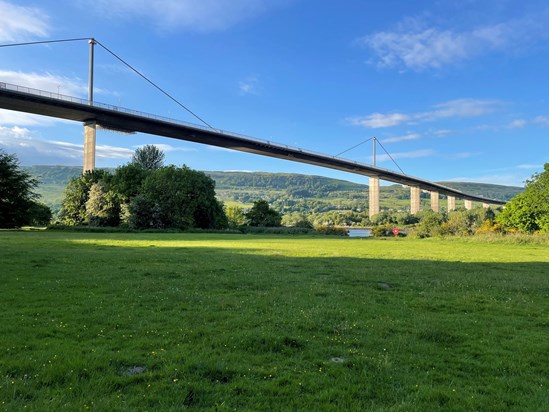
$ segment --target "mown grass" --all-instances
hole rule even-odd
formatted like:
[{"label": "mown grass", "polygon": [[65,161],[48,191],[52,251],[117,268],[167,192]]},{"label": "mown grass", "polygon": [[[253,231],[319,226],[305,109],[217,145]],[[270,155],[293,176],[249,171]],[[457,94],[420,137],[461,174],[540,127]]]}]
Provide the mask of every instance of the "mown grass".
[{"label": "mown grass", "polygon": [[144,234],[41,232],[0,232],[0,406],[5,410],[183,410],[298,410],[463,411],[546,411],[549,404],[549,254],[547,245],[474,242],[460,240],[364,239],[206,234]]}]

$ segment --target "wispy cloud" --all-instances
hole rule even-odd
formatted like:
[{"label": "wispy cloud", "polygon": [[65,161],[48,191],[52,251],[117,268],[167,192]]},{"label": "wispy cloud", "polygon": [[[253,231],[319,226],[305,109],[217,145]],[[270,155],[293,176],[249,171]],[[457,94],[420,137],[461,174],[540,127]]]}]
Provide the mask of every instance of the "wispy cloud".
[{"label": "wispy cloud", "polygon": [[527,176],[513,173],[506,174],[484,175],[476,176],[458,177],[447,179],[444,181],[453,182],[470,182],[479,183],[496,184],[508,186],[516,186],[520,187],[524,186],[524,181],[528,178]]},{"label": "wispy cloud", "polygon": [[388,154],[383,154],[376,156],[376,160],[379,162],[391,161],[391,158],[395,160],[398,159],[406,159],[415,158],[430,157],[435,155],[437,151],[430,149],[423,149],[421,150],[411,151],[407,152],[391,153],[391,156],[387,155]]},{"label": "wispy cloud", "polygon": [[247,78],[246,79],[239,82],[239,90],[241,95],[258,95],[259,93],[259,79],[255,76],[251,76]]},{"label": "wispy cloud", "polygon": [[34,37],[45,37],[49,35],[50,28],[48,24],[49,17],[41,10],[37,8],[20,6],[14,4],[3,0],[0,0],[0,41],[5,42],[12,42]]},{"label": "wispy cloud", "polygon": [[46,126],[51,125],[55,123],[68,122],[68,121],[62,119],[58,119],[50,117],[42,116],[20,112],[0,109],[0,125],[5,126]]},{"label": "wispy cloud", "polygon": [[[160,150],[166,153],[182,151],[180,152],[197,152],[198,150],[194,148],[190,148],[177,146],[173,146],[168,144],[152,144],[155,146]],[[138,148],[146,146],[144,145],[140,145],[136,146],[132,146],[135,148]]]},{"label": "wispy cloud", "polygon": [[385,143],[394,143],[399,142],[419,139],[422,135],[415,133],[409,133],[409,134],[402,136],[395,137],[383,139],[382,142]]},{"label": "wispy cloud", "polygon": [[452,131],[448,129],[440,129],[432,131],[432,134],[437,137],[444,137],[452,133]]},{"label": "wispy cloud", "polygon": [[223,30],[259,14],[269,9],[289,2],[289,0],[276,1],[272,0],[234,0],[230,1],[222,0],[92,0],[85,0],[88,4],[103,15],[119,19],[136,17],[151,20],[160,29],[164,30],[183,29],[201,32],[206,32]]},{"label": "wispy cloud", "polygon": [[508,128],[512,129],[521,128],[525,127],[528,123],[529,122],[523,119],[515,119],[506,126]]},{"label": "wispy cloud", "polygon": [[389,31],[382,31],[365,36],[357,40],[358,44],[371,50],[375,56],[375,63],[381,68],[401,68],[419,71],[430,69],[437,69],[464,61],[492,52],[511,52],[547,36],[542,24],[547,14],[546,10],[536,15],[525,16],[496,24],[480,26],[466,30],[456,30],[431,26],[421,18],[409,18],[397,25],[396,29]]},{"label": "wispy cloud", "polygon": [[55,94],[59,93],[64,95],[75,96],[85,96],[88,90],[87,84],[80,79],[46,73],[42,74],[33,72],[7,71],[0,70],[0,80],[3,82],[50,92]]},{"label": "wispy cloud", "polygon": [[532,120],[534,121],[532,122],[545,126],[549,126],[549,116],[538,116]]},{"label": "wispy cloud", "polygon": [[350,124],[370,128],[383,128],[387,127],[396,126],[411,120],[411,117],[408,115],[400,113],[392,113],[386,114],[378,113],[374,113],[369,115],[361,117],[356,117],[348,118],[347,120]]},{"label": "wispy cloud", "polygon": [[[38,139],[33,132],[26,128],[22,128],[17,126],[11,127],[6,127],[0,126],[0,145],[5,148],[15,151],[21,159],[40,159],[77,160],[81,162],[83,158],[83,144],[78,144],[60,141]],[[102,159],[130,159],[134,152],[132,149],[106,145],[96,145],[96,157]]]},{"label": "wispy cloud", "polygon": [[460,153],[456,153],[450,156],[451,159],[458,160],[465,159],[479,156],[483,153],[479,152],[458,152]]},{"label": "wispy cloud", "polygon": [[517,168],[521,169],[532,170],[540,169],[541,170],[543,169],[543,165],[541,164],[522,164],[517,166]]},{"label": "wispy cloud", "polygon": [[495,100],[469,99],[457,99],[433,106],[432,110],[428,111],[409,114],[401,113],[390,113],[386,114],[380,113],[374,113],[366,116],[349,118],[346,120],[353,125],[357,125],[369,128],[382,128],[396,126],[403,124],[414,124],[424,122],[431,122],[442,119],[453,118],[476,117],[495,112],[502,103]]}]

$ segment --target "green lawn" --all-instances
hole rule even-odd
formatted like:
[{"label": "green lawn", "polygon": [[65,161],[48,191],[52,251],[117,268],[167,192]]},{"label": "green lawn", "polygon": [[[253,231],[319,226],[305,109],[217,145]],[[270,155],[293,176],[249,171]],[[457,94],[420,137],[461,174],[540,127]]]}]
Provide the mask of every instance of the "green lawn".
[{"label": "green lawn", "polygon": [[367,239],[203,234],[112,234],[0,231],[0,406],[3,411],[98,410],[247,410],[504,411],[549,411],[549,247],[545,245],[492,243],[460,240]]}]

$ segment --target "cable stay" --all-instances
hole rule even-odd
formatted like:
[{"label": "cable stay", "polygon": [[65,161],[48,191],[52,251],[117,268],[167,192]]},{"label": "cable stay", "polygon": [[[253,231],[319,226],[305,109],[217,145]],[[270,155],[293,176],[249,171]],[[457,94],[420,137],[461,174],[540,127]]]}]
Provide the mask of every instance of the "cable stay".
[{"label": "cable stay", "polygon": [[334,157],[338,157],[343,154],[359,146],[372,140],[374,138],[370,138],[366,140],[343,151],[334,156]]},{"label": "cable stay", "polygon": [[89,37],[84,38],[78,38],[64,39],[41,41],[0,44],[0,48],[9,47],[32,45],[46,44],[67,42],[86,41],[92,41],[100,46],[118,60],[162,93],[205,125],[213,130],[217,130],[202,118],[192,111],[178,100],[155,83],[116,54],[96,39]]}]

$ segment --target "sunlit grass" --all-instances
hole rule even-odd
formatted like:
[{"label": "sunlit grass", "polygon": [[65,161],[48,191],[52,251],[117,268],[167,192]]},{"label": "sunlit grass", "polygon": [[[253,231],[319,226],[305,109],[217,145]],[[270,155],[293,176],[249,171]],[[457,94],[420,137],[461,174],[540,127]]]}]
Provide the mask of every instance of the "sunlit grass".
[{"label": "sunlit grass", "polygon": [[461,240],[362,239],[208,234],[99,234],[94,233],[40,232],[0,232],[0,311],[0,407],[7,410],[88,410],[179,410],[190,407],[199,410],[525,410],[543,410],[549,403],[549,354],[547,343],[549,328],[549,256],[547,245],[493,243]]}]

